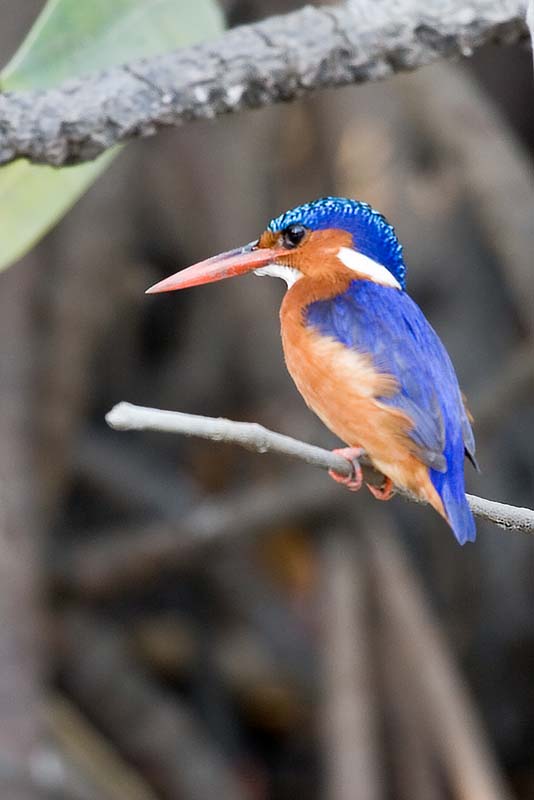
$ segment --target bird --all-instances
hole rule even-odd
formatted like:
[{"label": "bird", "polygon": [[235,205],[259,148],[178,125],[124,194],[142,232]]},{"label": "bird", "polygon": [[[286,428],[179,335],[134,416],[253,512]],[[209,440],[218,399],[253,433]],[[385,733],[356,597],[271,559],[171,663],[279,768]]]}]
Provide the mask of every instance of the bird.
[{"label": "bird", "polygon": [[330,469],[331,477],[356,492],[362,485],[361,457],[364,453],[385,479],[381,486],[366,485],[378,500],[389,500],[397,489],[431,505],[448,524],[460,544],[476,541],[475,522],[464,491],[464,460],[466,456],[478,471],[471,417],[450,358],[442,342],[406,289],[406,267],[402,246],[391,223],[369,204],[348,198],[329,196],[302,204],[273,218],[256,241],[220,254],[178,272],[149,288],[146,293],[173,291],[249,273],[283,279],[288,286],[280,307],[281,338],[287,368],[303,399],[328,428],[347,445],[334,451],[348,460],[352,468],[348,477]]}]

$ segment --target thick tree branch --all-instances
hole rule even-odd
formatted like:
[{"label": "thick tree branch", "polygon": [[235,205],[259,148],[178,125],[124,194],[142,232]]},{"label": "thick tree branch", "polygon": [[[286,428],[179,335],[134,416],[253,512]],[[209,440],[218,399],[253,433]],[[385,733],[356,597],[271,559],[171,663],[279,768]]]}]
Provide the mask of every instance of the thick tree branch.
[{"label": "thick tree branch", "polygon": [[[237,422],[222,418],[213,418],[143,407],[123,402],[115,406],[106,416],[106,420],[110,427],[119,430],[149,430],[194,436],[207,439],[234,443],[259,453],[274,452],[289,456],[326,469],[333,469],[345,475],[350,474],[350,467],[345,459],[331,452],[318,447],[269,430],[256,423]],[[501,527],[526,533],[534,533],[534,510],[509,505],[466,494],[469,503],[474,514]]]},{"label": "thick tree branch", "polygon": [[411,70],[440,58],[471,54],[474,49],[490,41],[514,42],[529,36],[525,19],[527,0],[402,0],[352,0],[342,5],[323,8],[305,7],[299,11],[228,31],[215,41],[77,79],[51,90],[0,94],[0,165],[24,156],[32,161],[60,166],[90,160],[119,142],[135,137],[153,135],[159,128],[293,99],[314,89],[382,79],[402,70]]}]

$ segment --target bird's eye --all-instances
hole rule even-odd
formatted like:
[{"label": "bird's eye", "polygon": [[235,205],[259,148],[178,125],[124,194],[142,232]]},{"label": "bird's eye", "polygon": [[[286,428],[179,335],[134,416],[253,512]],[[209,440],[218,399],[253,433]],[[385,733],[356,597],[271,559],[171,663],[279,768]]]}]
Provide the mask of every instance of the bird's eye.
[{"label": "bird's eye", "polygon": [[282,231],[282,238],[284,247],[291,249],[297,247],[304,237],[307,229],[302,225],[296,224],[288,227]]}]

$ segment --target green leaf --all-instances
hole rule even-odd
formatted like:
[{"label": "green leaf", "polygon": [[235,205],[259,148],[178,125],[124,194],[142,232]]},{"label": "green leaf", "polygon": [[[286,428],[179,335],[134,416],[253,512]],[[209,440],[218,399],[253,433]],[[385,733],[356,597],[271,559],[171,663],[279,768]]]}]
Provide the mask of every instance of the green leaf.
[{"label": "green leaf", "polygon": [[[136,59],[161,53],[211,37],[222,30],[223,20],[215,0],[117,0],[49,0],[16,54],[0,74],[0,90],[9,91],[51,87],[67,79]],[[9,265],[26,253],[66,212],[106,168],[121,148],[115,147],[92,162],[72,167],[56,168],[31,164],[23,159],[0,168],[0,269]]]}]

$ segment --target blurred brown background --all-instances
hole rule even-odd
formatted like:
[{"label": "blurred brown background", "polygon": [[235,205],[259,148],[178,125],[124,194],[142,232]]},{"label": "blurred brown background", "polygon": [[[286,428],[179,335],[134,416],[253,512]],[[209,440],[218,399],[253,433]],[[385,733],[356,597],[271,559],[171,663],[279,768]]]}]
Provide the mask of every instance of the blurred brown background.
[{"label": "blurred brown background", "polygon": [[[346,494],[319,471],[272,456],[261,458],[233,447],[162,435],[112,433],[103,416],[120,399],[158,407],[251,420],[329,448],[337,443],[305,406],[284,369],[277,325],[282,283],[252,277],[167,296],[144,297],[147,285],[189,263],[253,239],[280,210],[328,193],[366,199],[389,217],[404,242],[410,291],[447,344],[475,418],[481,476],[468,468],[468,490],[486,497],[533,507],[534,471],[533,93],[530,51],[488,47],[463,64],[440,64],[384,83],[324,92],[301,102],[184,127],[129,146],[109,171],[31,254],[0,277],[0,481],[0,797],[6,800],[160,798],[175,800],[381,800],[534,799],[534,539],[478,522],[478,543],[461,549],[433,511],[395,499],[384,508],[365,495]],[[1,0],[0,57],[5,64],[41,6],[36,0]],[[297,3],[225,2],[231,25],[289,9]]]}]

